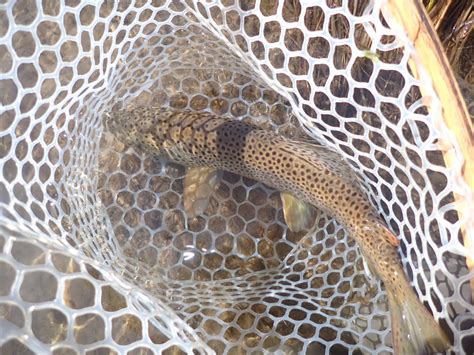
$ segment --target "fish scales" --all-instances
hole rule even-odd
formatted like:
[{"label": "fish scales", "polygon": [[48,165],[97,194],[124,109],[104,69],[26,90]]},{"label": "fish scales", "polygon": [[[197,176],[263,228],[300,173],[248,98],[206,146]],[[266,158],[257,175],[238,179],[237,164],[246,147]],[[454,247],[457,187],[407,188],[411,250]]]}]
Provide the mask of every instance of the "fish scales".
[{"label": "fish scales", "polygon": [[434,319],[417,298],[405,276],[397,251],[398,241],[389,230],[373,208],[347,164],[330,149],[291,140],[242,121],[217,116],[209,113],[163,108],[137,108],[130,111],[120,111],[109,116],[106,123],[114,132],[139,149],[157,156],[164,156],[186,166],[209,167],[234,173],[260,181],[282,192],[287,192],[330,214],[345,227],[358,244],[371,269],[384,283],[387,290],[392,317],[392,335],[395,351],[401,354],[417,354],[426,351],[442,351],[449,347],[449,341]]}]

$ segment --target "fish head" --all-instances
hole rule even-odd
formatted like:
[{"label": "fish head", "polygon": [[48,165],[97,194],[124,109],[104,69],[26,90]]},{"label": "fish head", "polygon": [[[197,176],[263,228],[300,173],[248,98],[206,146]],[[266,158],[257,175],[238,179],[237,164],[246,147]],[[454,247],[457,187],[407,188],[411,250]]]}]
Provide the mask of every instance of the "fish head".
[{"label": "fish head", "polygon": [[167,122],[160,109],[154,110],[150,110],[150,108],[140,107],[129,110],[123,110],[113,111],[106,113],[103,121],[106,129],[112,133],[120,140],[127,145],[132,145],[142,151],[151,152],[155,155],[160,155],[165,139],[165,134],[167,130]]}]

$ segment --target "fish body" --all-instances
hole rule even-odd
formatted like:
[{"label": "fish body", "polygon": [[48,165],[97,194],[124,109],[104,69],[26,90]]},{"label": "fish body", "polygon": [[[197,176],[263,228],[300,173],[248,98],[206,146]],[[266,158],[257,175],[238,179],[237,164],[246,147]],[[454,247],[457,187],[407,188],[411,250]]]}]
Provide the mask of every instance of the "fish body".
[{"label": "fish body", "polygon": [[221,117],[209,113],[163,108],[137,108],[129,111],[123,110],[110,114],[105,123],[111,131],[140,150],[156,156],[162,156],[189,167],[228,171],[260,181],[280,191],[288,196],[294,196],[296,205],[301,200],[322,210],[331,215],[342,224],[356,241],[370,268],[384,282],[388,295],[392,324],[392,340],[396,354],[419,354],[443,351],[450,347],[449,340],[431,315],[418,299],[405,276],[397,251],[398,241],[373,208],[347,164],[333,151],[327,148],[291,140],[253,125],[233,119]]}]

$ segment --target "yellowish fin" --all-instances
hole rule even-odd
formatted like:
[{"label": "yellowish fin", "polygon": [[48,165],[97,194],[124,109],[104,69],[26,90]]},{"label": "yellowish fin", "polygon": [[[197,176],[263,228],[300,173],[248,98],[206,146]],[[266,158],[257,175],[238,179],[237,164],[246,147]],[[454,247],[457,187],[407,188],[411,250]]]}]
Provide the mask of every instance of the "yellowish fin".
[{"label": "yellowish fin", "polygon": [[393,345],[395,354],[411,355],[430,354],[440,352],[445,352],[451,345],[449,340],[432,316],[418,299],[414,292],[410,289],[408,294],[396,295],[388,290],[389,305],[392,321],[392,333]]},{"label": "yellowish fin", "polygon": [[309,229],[311,225],[312,219],[312,213],[313,207],[309,204],[302,200],[297,198],[289,193],[281,192],[281,198],[283,205],[284,217],[287,224],[289,228],[292,232],[297,232]]},{"label": "yellowish fin", "polygon": [[192,218],[198,216],[203,213],[209,204],[209,199],[215,188],[222,176],[222,172],[213,168],[205,167],[193,167],[188,169],[187,173],[184,180],[184,194],[183,199],[184,205],[184,209],[187,215]]}]

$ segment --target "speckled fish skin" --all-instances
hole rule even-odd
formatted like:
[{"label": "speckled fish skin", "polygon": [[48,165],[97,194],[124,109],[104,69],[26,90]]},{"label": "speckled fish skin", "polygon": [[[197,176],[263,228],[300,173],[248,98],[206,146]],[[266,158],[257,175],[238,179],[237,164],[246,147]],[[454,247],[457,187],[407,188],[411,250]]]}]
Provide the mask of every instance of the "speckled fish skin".
[{"label": "speckled fish skin", "polygon": [[219,117],[209,113],[170,109],[142,107],[128,111],[122,110],[109,115],[106,124],[114,134],[141,150],[157,156],[164,156],[178,163],[188,166],[206,166],[234,173],[260,181],[282,192],[288,192],[330,214],[345,227],[358,244],[370,267],[384,283],[388,293],[392,322],[392,339],[395,352],[401,354],[419,354],[432,351],[443,351],[450,346],[448,339],[432,316],[420,302],[405,277],[397,251],[397,240],[374,210],[353,175],[347,173],[350,169],[334,152],[325,148],[289,140],[274,133],[234,119]]}]

